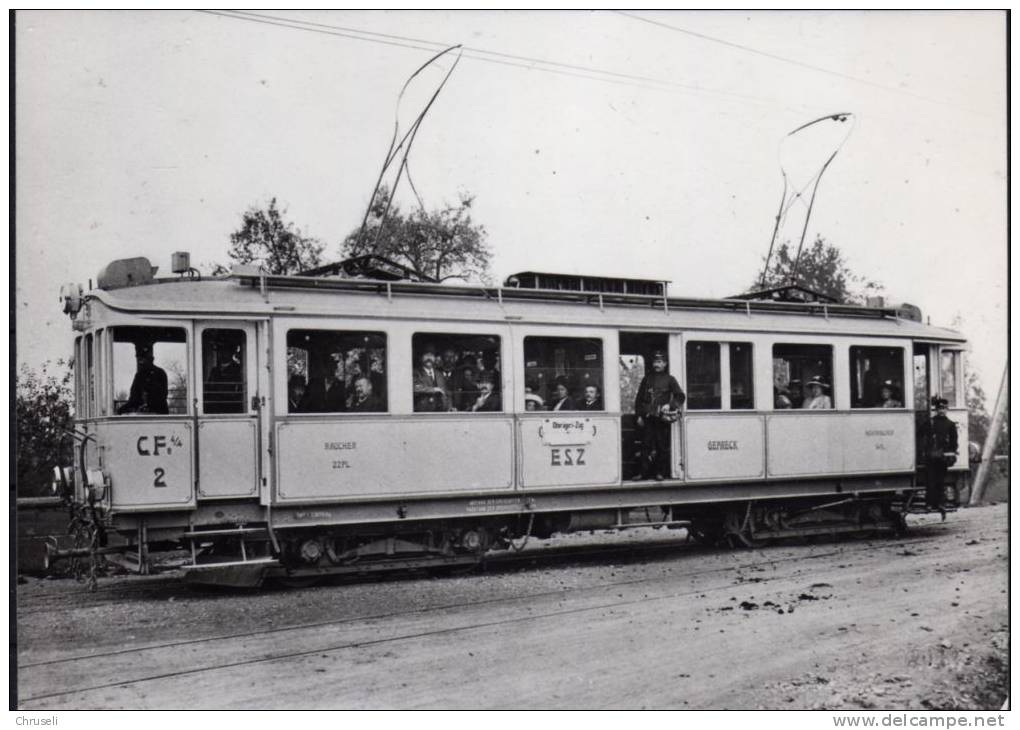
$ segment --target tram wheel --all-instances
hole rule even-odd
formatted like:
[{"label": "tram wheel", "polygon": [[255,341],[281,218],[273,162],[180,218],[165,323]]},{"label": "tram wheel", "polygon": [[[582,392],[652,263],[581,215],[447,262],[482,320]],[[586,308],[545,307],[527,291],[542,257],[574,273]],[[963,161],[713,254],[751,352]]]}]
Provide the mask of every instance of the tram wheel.
[{"label": "tram wheel", "polygon": [[767,542],[753,538],[749,524],[745,526],[745,513],[741,510],[730,510],[726,515],[723,527],[726,539],[732,548],[745,548],[752,549],[764,546]]}]

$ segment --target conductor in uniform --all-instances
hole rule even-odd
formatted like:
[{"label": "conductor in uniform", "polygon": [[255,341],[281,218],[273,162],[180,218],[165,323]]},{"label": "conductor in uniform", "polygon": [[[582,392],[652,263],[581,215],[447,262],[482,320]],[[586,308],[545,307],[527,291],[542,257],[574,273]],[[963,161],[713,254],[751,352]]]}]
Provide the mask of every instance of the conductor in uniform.
[{"label": "conductor in uniform", "polygon": [[947,469],[956,462],[958,447],[957,424],[946,416],[948,401],[941,397],[936,397],[931,401],[936,414],[921,428],[922,451],[927,469],[926,501],[929,509],[939,511],[945,520],[944,497],[944,486]]},{"label": "conductor in uniform", "polygon": [[168,380],[165,371],[154,365],[153,348],[152,343],[135,343],[137,370],[130,388],[128,400],[117,411],[117,415],[137,413],[168,414]]},{"label": "conductor in uniform", "polygon": [[662,351],[655,351],[652,357],[652,372],[645,375],[640,384],[635,402],[636,423],[642,430],[643,451],[642,456],[642,473],[635,476],[634,480],[648,479],[650,474],[659,482],[671,471],[668,461],[670,429],[671,423],[677,419],[686,397],[675,378],[666,372],[666,354]]}]

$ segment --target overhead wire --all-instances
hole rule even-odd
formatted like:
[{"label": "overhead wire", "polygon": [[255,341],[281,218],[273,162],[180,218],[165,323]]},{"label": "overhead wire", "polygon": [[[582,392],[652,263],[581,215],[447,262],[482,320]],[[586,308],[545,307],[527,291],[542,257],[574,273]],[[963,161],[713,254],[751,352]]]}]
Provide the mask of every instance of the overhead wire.
[{"label": "overhead wire", "polygon": [[[715,96],[741,102],[803,110],[815,110],[819,107],[803,105],[791,105],[781,100],[670,80],[512,54],[503,53],[465,46],[464,57],[473,60],[522,69],[620,85],[654,91],[662,91]],[[296,30],[416,50],[431,52],[446,45],[439,42],[296,19],[280,16],[240,11],[197,10],[205,14]]]},{"label": "overhead wire", "polygon": [[904,89],[890,86],[851,75],[792,58],[780,55],[685,28],[624,11],[614,10],[612,12],[631,19],[667,29],[731,48],[829,75],[889,92],[914,98],[928,103],[956,108],[983,116],[978,112],[957,106],[949,102],[914,93]]}]

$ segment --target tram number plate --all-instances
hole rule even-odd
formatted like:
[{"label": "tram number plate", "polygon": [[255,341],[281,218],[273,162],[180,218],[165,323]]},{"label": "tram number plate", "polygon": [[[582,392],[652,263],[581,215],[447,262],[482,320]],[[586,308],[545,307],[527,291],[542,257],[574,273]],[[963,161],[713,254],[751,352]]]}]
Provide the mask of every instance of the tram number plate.
[{"label": "tram number plate", "polygon": [[[157,434],[139,436],[136,441],[136,451],[139,456],[151,457],[172,456],[174,448],[180,448],[184,443],[178,434],[169,435]],[[153,468],[153,479],[152,486],[156,488],[165,488],[169,486],[166,481],[166,468],[158,466]]]},{"label": "tram number plate", "polygon": [[551,466],[586,466],[585,457],[586,448],[582,447],[560,447],[560,448],[550,448]]}]

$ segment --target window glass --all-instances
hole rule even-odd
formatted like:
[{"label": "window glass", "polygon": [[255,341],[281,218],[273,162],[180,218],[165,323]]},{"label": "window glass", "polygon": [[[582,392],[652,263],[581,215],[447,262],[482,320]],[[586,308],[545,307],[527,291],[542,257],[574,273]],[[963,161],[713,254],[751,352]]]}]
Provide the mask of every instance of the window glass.
[{"label": "window glass", "polygon": [[381,332],[314,330],[290,330],[287,335],[288,413],[387,412],[387,380],[386,335]]},{"label": "window glass", "polygon": [[172,327],[113,327],[113,399],[114,413],[118,415],[133,414],[157,415],[162,414],[180,415],[188,413],[188,379],[186,334],[184,329]]},{"label": "window glass", "polygon": [[646,368],[645,358],[644,354],[621,354],[619,359],[620,369],[619,381],[620,385],[620,403],[625,404],[635,404],[640,389],[640,385],[647,371],[651,371],[650,365]]},{"label": "window glass", "polygon": [[530,410],[564,411],[579,410],[604,411],[603,386],[603,342],[600,338],[525,337],[524,342],[525,382],[525,395],[526,407]]},{"label": "window glass", "polygon": [[229,329],[205,329],[202,333],[202,373],[203,413],[208,414],[238,414],[247,412],[246,404],[247,398],[245,357],[246,353],[246,334],[243,330]]},{"label": "window glass", "polygon": [[95,351],[96,409],[95,414],[100,417],[108,415],[108,408],[107,401],[108,397],[105,371],[106,363],[105,353],[106,331],[105,329],[96,330],[94,343]]},{"label": "window glass", "polygon": [[79,418],[83,417],[85,414],[83,407],[82,385],[83,381],[82,372],[83,365],[82,350],[82,336],[77,336],[74,341],[73,352],[74,396],[75,415]]},{"label": "window glass", "polygon": [[773,346],[774,407],[778,409],[797,408],[812,409],[834,408],[832,389],[832,347],[825,345],[777,344]]},{"label": "window glass", "polygon": [[751,343],[729,343],[730,397],[730,408],[735,409],[753,409],[754,405],[753,390],[753,352]]},{"label": "window glass", "polygon": [[499,412],[503,410],[501,384],[500,337],[491,335],[415,333],[412,338],[412,353],[414,364],[412,374],[414,412]]},{"label": "window glass", "polygon": [[96,380],[94,363],[93,336],[90,332],[85,338],[84,342],[86,370],[87,388],[85,411],[87,417],[92,417],[95,413],[95,392]]},{"label": "window glass", "polygon": [[915,352],[913,359],[914,377],[914,406],[916,410],[927,411],[929,407],[928,394],[929,390],[928,377],[928,354]]},{"label": "window glass", "polygon": [[687,385],[687,407],[692,410],[721,408],[721,375],[720,344],[716,342],[696,341],[689,341],[686,346]]},{"label": "window glass", "polygon": [[900,408],[904,406],[903,393],[904,375],[903,368],[903,348],[873,347],[854,347],[849,348],[851,408]]},{"label": "window glass", "polygon": [[958,368],[960,353],[957,351],[943,351],[941,354],[941,391],[942,397],[948,401],[950,407],[955,407],[959,405],[958,397],[959,389],[959,385],[957,377],[959,372],[959,366]]}]

